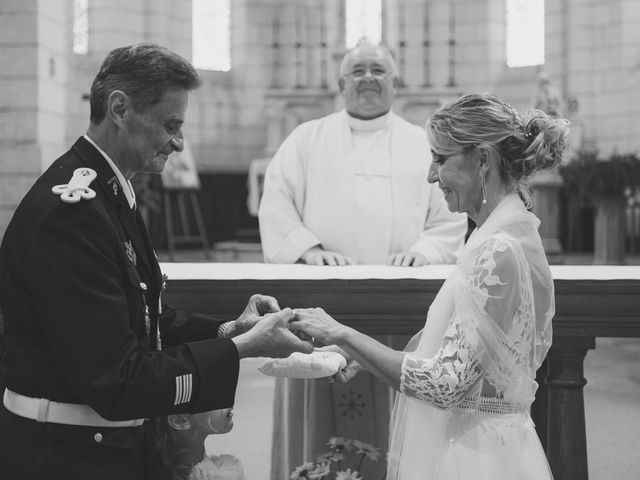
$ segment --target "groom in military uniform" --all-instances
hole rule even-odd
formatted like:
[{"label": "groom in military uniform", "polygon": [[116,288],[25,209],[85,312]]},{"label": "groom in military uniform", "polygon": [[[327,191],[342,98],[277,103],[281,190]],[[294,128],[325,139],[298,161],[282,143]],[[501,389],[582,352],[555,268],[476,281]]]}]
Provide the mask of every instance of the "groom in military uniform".
[{"label": "groom in military uniform", "polygon": [[311,352],[312,346],[293,335],[286,327],[294,315],[290,309],[280,310],[275,299],[255,294],[237,320],[226,323],[203,315],[180,312],[162,304],[163,276],[137,206],[130,180],[138,173],[161,173],[171,153],[183,149],[182,129],[190,90],[199,87],[200,79],[191,65],[173,52],[153,44],[140,44],[116,49],[107,56],[90,89],[90,126],[85,134],[39,178],[18,207],[8,227],[0,249],[0,301],[5,321],[7,347],[2,366],[3,399],[0,408],[0,476],[9,479],[126,479],[157,478],[161,474],[151,469],[160,464],[163,456],[149,454],[150,418],[179,413],[194,413],[233,406],[240,358],[252,356],[287,356],[294,351]]}]

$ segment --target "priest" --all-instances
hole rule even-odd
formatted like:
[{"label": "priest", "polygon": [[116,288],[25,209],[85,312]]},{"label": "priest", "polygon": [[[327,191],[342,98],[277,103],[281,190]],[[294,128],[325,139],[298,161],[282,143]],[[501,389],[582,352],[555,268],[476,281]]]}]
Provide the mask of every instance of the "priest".
[{"label": "priest", "polygon": [[[260,232],[265,262],[275,263],[303,263],[317,265],[380,264],[416,267],[431,264],[455,263],[462,246],[467,228],[467,216],[450,212],[437,185],[427,184],[431,155],[426,135],[422,128],[408,122],[390,110],[398,84],[397,68],[387,47],[364,44],[346,53],[341,65],[338,82],[345,106],[343,110],[298,126],[282,144],[267,168],[259,212]],[[378,445],[385,451],[388,435],[389,389],[365,372],[345,384],[330,384],[325,381],[278,380],[275,403],[274,434],[271,478],[288,478],[294,468],[324,452],[329,437],[342,436]],[[373,476],[381,478],[385,471],[383,464]],[[359,367],[351,362],[349,372],[355,373]],[[395,339],[398,347],[408,339]]]}]

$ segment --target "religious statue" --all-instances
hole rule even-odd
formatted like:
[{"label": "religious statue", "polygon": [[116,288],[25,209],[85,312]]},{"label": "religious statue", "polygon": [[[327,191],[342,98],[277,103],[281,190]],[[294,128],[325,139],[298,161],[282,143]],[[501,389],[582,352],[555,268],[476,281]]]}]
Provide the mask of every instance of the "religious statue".
[{"label": "religious statue", "polygon": [[538,86],[533,99],[532,104],[533,108],[541,110],[554,117],[561,117],[564,109],[564,101],[561,93],[556,87],[552,85],[547,73],[543,71],[538,73]]}]

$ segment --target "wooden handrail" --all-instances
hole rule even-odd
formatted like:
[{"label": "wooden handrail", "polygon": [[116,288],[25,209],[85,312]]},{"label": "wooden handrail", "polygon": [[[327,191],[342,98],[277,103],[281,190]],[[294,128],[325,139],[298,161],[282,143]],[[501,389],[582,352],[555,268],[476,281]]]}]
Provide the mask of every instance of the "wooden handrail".
[{"label": "wooden handrail", "polygon": [[[226,318],[236,318],[251,294],[260,293],[276,296],[282,306],[298,307],[321,306],[341,321],[369,334],[403,334],[414,333],[423,327],[428,307],[451,269],[447,266],[440,266],[431,274],[422,269],[403,269],[381,266],[375,268],[349,267],[317,267],[302,265],[281,266],[260,264],[181,263],[164,263],[161,268],[169,277],[167,294],[174,304],[188,310],[214,314]],[[640,266],[601,267],[579,266],[553,266],[556,301],[556,314],[553,321],[554,337],[640,337]],[[356,274],[363,272],[371,276],[358,278]],[[602,279],[595,278],[600,271]]]}]

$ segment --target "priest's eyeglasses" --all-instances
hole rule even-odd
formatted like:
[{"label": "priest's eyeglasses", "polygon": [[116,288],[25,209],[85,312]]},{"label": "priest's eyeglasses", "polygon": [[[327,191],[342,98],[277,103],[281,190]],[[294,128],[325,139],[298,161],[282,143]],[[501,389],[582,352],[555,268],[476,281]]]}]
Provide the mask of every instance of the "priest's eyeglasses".
[{"label": "priest's eyeglasses", "polygon": [[388,74],[388,72],[382,68],[374,67],[370,69],[359,68],[355,69],[351,72],[344,75],[355,81],[360,81],[366,78],[371,78],[377,80],[383,80]]}]

